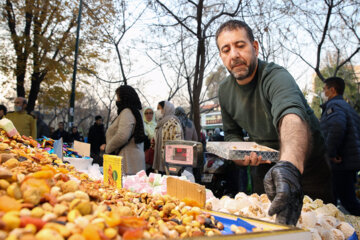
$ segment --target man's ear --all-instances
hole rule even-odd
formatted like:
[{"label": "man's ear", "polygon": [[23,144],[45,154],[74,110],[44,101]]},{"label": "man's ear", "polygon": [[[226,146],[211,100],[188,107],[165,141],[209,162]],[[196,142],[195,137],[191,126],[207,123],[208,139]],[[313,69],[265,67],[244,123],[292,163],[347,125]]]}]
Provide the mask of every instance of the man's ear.
[{"label": "man's ear", "polygon": [[259,52],[259,44],[257,40],[254,40],[252,46],[253,44],[253,46],[255,50],[256,56],[258,56]]},{"label": "man's ear", "polygon": [[338,95],[337,91],[336,91],[335,87],[330,87],[329,89],[331,93],[332,96]]}]

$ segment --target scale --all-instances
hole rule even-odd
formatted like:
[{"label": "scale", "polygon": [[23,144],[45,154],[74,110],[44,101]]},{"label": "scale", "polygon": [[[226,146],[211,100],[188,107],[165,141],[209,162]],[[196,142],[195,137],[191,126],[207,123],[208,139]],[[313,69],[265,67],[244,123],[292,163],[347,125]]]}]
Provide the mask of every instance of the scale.
[{"label": "scale", "polygon": [[202,143],[193,141],[177,140],[172,141],[165,141],[165,162],[168,172],[167,174],[175,175],[180,176],[186,167],[190,167],[195,168],[203,162],[203,148]]}]

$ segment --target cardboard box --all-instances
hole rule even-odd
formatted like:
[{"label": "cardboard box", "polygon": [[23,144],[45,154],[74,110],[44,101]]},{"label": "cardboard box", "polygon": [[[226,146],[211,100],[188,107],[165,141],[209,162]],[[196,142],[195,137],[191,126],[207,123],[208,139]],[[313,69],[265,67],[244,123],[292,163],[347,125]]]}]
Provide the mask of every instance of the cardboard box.
[{"label": "cardboard box", "polygon": [[118,188],[122,188],[122,158],[121,156],[111,155],[103,155],[104,163],[103,161],[103,166],[104,184],[107,185],[115,186]]},{"label": "cardboard box", "polygon": [[90,144],[82,142],[76,141],[75,139],[73,147],[75,151],[79,154],[84,157],[87,156],[85,157],[90,157]]}]

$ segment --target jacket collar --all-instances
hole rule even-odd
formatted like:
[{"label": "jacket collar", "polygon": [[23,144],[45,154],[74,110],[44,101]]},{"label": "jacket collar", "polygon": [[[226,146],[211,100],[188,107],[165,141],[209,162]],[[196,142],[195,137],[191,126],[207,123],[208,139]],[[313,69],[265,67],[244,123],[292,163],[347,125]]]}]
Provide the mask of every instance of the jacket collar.
[{"label": "jacket collar", "polygon": [[324,103],[319,106],[321,107],[323,111],[325,110],[328,103],[335,100],[343,100],[343,95],[338,95],[336,96]]}]

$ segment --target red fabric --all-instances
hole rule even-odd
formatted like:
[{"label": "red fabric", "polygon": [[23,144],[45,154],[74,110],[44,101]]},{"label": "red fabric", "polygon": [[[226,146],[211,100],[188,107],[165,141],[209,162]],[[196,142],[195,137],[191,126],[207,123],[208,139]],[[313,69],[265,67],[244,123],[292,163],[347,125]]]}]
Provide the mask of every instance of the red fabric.
[{"label": "red fabric", "polygon": [[154,149],[152,148],[150,148],[146,150],[145,153],[145,158],[146,164],[152,165],[153,164],[154,156]]}]

